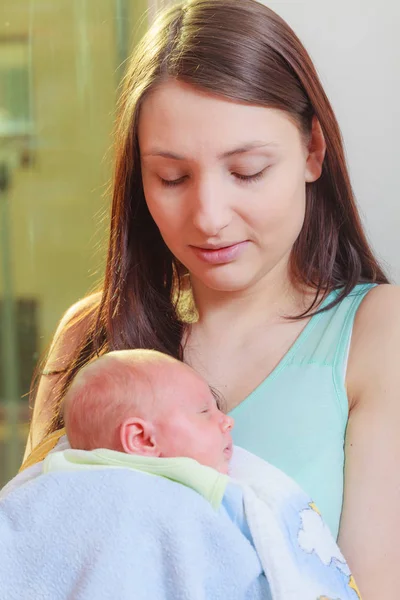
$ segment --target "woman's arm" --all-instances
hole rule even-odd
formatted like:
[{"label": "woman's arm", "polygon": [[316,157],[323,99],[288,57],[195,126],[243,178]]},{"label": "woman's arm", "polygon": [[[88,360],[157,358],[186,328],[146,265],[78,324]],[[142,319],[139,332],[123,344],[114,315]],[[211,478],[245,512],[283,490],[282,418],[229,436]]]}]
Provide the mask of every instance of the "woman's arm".
[{"label": "woman's arm", "polygon": [[350,414],[346,438],[345,492],[339,543],[359,586],[363,600],[380,600],[384,598],[397,598],[399,592],[400,538],[400,288],[385,285],[372,290],[361,305],[355,323],[348,370],[348,386],[350,402]]},{"label": "woman's arm", "polygon": [[84,336],[88,325],[88,320],[78,318],[99,301],[100,294],[94,294],[81,300],[72,306],[63,316],[54,336],[44,369],[44,374],[39,377],[38,387],[28,439],[24,457],[24,461],[32,450],[41,440],[52,417],[52,405],[59,391],[60,375],[46,374],[64,370],[69,363],[74,351]]}]

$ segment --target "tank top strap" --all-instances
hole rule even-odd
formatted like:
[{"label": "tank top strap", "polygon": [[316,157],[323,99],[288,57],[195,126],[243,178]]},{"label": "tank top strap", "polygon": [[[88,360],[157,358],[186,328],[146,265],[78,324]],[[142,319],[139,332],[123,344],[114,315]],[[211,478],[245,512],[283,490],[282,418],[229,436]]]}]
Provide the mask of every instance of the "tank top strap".
[{"label": "tank top strap", "polygon": [[[354,321],[358,308],[366,295],[376,284],[359,284],[337,305],[327,311],[314,316],[304,331],[304,338],[292,359],[292,364],[314,364],[334,366],[344,378],[346,369]],[[334,291],[324,300],[324,306],[328,305],[338,295],[339,291]]]}]

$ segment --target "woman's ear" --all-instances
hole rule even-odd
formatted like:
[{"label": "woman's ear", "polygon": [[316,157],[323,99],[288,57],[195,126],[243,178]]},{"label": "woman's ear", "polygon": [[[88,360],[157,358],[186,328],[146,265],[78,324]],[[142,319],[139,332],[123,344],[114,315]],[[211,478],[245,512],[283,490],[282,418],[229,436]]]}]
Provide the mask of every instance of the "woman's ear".
[{"label": "woman's ear", "polygon": [[306,182],[311,183],[319,179],[321,175],[326,152],[326,142],[319,121],[315,115],[313,118],[311,136],[308,145],[308,156],[306,164]]},{"label": "woman's ear", "polygon": [[129,418],[124,421],[120,427],[120,442],[124,452],[128,454],[132,454],[144,456],[158,457],[161,453],[157,446],[155,438],[154,429],[153,425],[149,422],[139,418]]}]

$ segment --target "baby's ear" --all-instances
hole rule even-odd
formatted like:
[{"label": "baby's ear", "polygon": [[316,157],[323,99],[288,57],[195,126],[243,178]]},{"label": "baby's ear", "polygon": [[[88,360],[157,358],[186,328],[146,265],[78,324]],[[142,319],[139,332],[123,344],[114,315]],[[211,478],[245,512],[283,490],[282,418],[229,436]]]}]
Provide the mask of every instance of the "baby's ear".
[{"label": "baby's ear", "polygon": [[139,418],[129,418],[124,421],[120,427],[120,440],[123,450],[128,454],[134,454],[144,456],[149,456],[156,457],[160,456],[160,452],[155,442],[154,429],[153,425],[149,422]]}]

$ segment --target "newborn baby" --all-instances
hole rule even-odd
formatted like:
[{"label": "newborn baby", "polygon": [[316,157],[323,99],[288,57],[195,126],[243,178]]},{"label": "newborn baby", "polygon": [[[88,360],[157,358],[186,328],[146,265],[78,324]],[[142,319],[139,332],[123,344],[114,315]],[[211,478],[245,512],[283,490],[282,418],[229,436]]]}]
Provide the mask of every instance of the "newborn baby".
[{"label": "newborn baby", "polygon": [[74,379],[64,399],[64,418],[68,439],[72,448],[86,450],[102,448],[148,457],[189,457],[226,475],[232,452],[232,441],[230,433],[234,420],[220,410],[208,385],[193,369],[171,357],[152,350],[124,350],[111,352],[96,359],[84,367]]},{"label": "newborn baby", "polygon": [[250,598],[254,600],[274,600],[332,598],[355,600],[360,597],[348,567],[310,497],[284,474],[259,458],[237,447],[230,465],[233,478],[227,476],[232,450],[231,432],[234,420],[220,411],[207,383],[188,366],[168,356],[149,350],[114,351],[92,361],[78,373],[65,397],[64,418],[71,449],[49,453],[43,462],[41,474],[0,500],[0,584],[8,586],[3,598],[25,598],[24,589],[41,589],[40,597],[68,600],[78,590],[81,598],[109,598],[118,588],[118,597],[164,598]]}]

